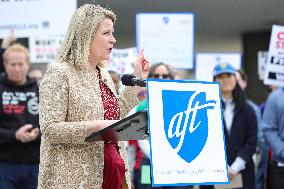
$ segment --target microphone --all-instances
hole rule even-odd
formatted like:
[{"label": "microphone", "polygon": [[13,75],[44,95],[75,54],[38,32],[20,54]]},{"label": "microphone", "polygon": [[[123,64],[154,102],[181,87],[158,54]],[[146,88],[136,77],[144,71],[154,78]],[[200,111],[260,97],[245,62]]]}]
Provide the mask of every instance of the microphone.
[{"label": "microphone", "polygon": [[141,79],[136,78],[134,75],[130,74],[124,74],[123,76],[122,74],[121,80],[123,85],[128,86],[135,86],[146,87],[146,81]]}]

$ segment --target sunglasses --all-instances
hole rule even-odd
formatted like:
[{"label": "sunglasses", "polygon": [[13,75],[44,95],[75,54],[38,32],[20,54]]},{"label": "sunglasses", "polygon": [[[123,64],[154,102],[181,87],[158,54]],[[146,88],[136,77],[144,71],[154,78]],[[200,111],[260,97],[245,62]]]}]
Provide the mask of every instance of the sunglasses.
[{"label": "sunglasses", "polygon": [[169,77],[169,75],[167,74],[154,74],[153,73],[152,78],[157,78],[168,79]]}]

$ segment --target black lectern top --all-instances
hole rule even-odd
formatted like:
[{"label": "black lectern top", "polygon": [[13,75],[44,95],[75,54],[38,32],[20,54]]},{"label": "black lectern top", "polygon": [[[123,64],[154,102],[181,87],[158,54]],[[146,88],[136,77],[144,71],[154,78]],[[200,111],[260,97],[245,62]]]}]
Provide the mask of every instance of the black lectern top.
[{"label": "black lectern top", "polygon": [[103,141],[121,141],[136,140],[140,140],[147,139],[149,134],[148,131],[148,122],[147,111],[139,111],[103,129],[93,133],[85,139],[86,142]]}]

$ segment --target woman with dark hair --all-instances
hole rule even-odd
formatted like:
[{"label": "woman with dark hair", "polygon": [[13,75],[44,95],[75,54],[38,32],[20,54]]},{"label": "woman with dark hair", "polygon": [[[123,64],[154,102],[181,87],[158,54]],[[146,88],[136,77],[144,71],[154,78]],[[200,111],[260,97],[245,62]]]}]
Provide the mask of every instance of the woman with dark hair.
[{"label": "woman with dark hair", "polygon": [[[257,141],[257,124],[256,117],[254,111],[246,102],[245,95],[240,87],[237,82],[235,75],[236,71],[231,65],[226,63],[222,63],[215,66],[213,73],[214,81],[219,82],[222,98],[223,119],[225,136],[226,147],[227,161],[229,168],[228,168],[230,180],[234,182],[234,179],[237,174],[241,174],[242,182],[243,185],[242,188],[247,189],[255,189],[255,181],[254,164],[252,158],[253,154],[255,153]],[[213,186],[203,186],[199,188],[213,188]]]}]

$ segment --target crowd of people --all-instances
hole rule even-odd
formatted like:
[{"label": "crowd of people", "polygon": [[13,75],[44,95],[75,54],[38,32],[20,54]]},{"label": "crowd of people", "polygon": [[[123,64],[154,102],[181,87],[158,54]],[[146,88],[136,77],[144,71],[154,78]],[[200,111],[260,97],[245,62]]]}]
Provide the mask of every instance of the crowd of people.
[{"label": "crowd of people", "polygon": [[[13,30],[3,39],[0,51],[0,91],[1,95],[0,116],[0,189],[9,189],[86,188],[120,189],[125,188],[140,189],[152,188],[150,173],[145,173],[145,167],[150,167],[150,145],[148,140],[133,140],[125,142],[117,141],[109,141],[89,143],[85,142],[85,138],[91,134],[104,128],[135,112],[147,109],[146,88],[135,86],[121,88],[120,83],[120,74],[109,70],[105,64],[105,60],[109,59],[116,40],[113,35],[116,15],[111,11],[96,5],[86,4],[76,10],[72,17],[56,62],[49,66],[44,75],[40,69],[32,68],[30,62],[28,49],[16,41]],[[245,90],[248,86],[248,78],[242,70],[237,70],[228,63],[222,63],[215,66],[212,81],[220,82],[224,131],[229,177],[232,182],[239,175],[242,179],[242,189],[279,189],[284,187],[284,89],[280,87],[271,93],[265,105],[260,107],[246,96]],[[151,78],[173,80],[177,78],[171,66],[164,63],[157,63],[152,66],[142,50],[138,55],[132,75],[142,79]],[[172,186],[158,188],[167,188],[186,189],[194,186]],[[260,162],[252,160],[255,154],[260,157]],[[204,185],[199,188],[215,188],[210,185]],[[148,181],[141,179],[142,175],[149,177]]]}]

